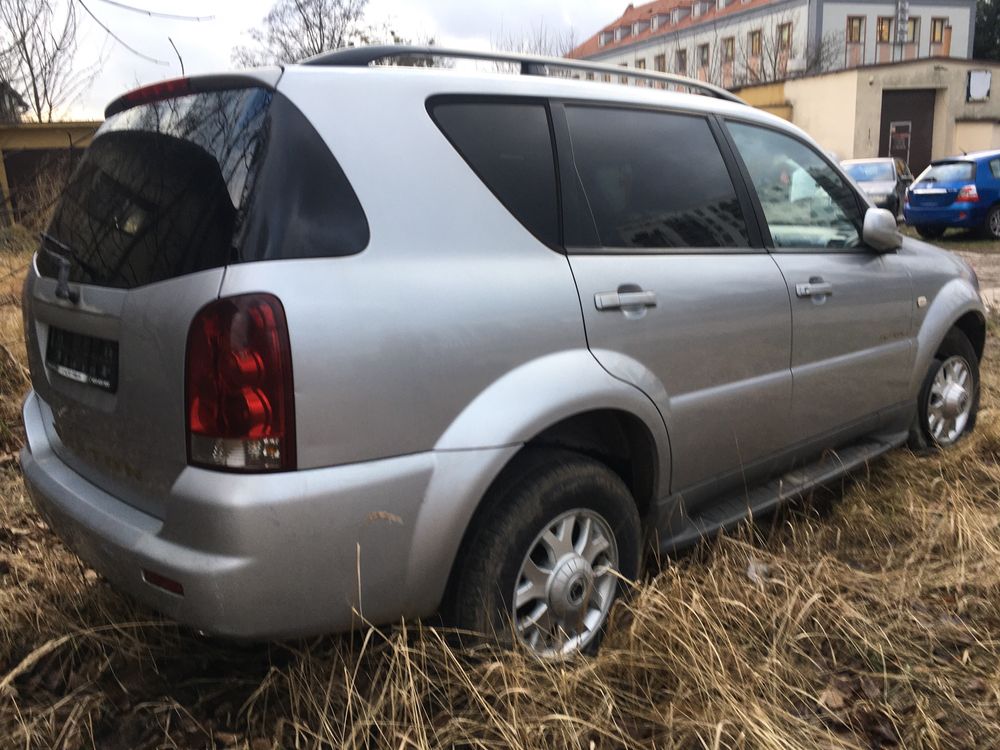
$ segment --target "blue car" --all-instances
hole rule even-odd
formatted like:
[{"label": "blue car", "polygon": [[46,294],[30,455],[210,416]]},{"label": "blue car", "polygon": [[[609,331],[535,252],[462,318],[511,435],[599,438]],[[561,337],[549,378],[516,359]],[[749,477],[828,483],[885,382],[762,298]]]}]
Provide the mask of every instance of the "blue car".
[{"label": "blue car", "polygon": [[1000,239],[1000,150],[975,153],[934,161],[919,175],[907,191],[904,206],[904,218],[922,237],[930,239],[940,237],[948,227],[982,229],[989,238]]}]

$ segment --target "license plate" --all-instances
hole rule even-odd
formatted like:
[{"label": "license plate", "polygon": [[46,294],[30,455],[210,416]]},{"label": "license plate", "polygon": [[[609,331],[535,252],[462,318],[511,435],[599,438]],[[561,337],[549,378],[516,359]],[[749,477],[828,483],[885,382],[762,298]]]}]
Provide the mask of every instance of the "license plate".
[{"label": "license plate", "polygon": [[50,327],[46,352],[46,365],[61,376],[80,383],[93,386],[112,393],[116,392],[118,381],[118,342],[63,330],[55,327]]}]

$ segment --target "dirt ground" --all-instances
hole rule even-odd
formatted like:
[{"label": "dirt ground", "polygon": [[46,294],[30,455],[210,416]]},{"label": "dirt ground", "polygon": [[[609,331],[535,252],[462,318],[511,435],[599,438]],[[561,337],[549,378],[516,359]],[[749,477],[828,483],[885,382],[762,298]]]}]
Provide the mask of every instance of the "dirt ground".
[{"label": "dirt ground", "polygon": [[[22,269],[28,255],[4,250],[0,241],[0,339],[15,361],[0,359],[0,750],[192,748],[259,750],[286,748],[674,749],[761,748],[971,748],[1000,746],[1000,395],[999,325],[992,323],[976,433],[949,452],[918,455],[900,449],[841,484],[651,571],[615,609],[604,648],[597,657],[554,665],[495,651],[457,652],[442,633],[413,623],[341,637],[245,646],[207,640],[132,604],[68,551],[37,516],[26,496],[13,453],[20,443],[18,407],[24,388],[17,272],[3,278],[3,266]],[[955,248],[992,261],[994,250]]]}]

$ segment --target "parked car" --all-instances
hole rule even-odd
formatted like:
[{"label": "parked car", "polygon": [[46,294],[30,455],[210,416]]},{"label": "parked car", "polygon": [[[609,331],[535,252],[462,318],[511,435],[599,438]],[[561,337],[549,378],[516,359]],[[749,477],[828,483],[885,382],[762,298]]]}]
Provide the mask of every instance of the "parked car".
[{"label": "parked car", "polygon": [[253,639],[307,635],[444,613],[446,621],[550,657],[595,648],[624,579],[637,577],[645,544],[670,554],[848,472],[899,445],[949,447],[974,427],[986,322],[974,272],[953,254],[899,235],[891,213],[875,208],[803,131],[705,83],[629,69],[628,75],[690,87],[707,95],[537,75],[548,65],[619,75],[618,67],[516,56],[522,76],[371,65],[393,55],[481,56],[432,48],[356,48],[275,69],[176,80],[136,90],[116,100],[66,188],[27,277],[22,303],[33,388],[24,405],[23,473],[37,508],[68,544],[116,586],[174,619],[210,633]]},{"label": "parked car", "polygon": [[901,158],[870,158],[868,159],[854,159],[842,161],[841,165],[847,173],[867,195],[876,206],[887,209],[895,216],[900,216],[905,197],[906,190],[913,181],[908,166]]},{"label": "parked car", "polygon": [[989,238],[1000,239],[1000,150],[975,153],[934,161],[920,174],[907,192],[904,213],[907,224],[912,225],[922,237],[930,239],[941,237],[947,228],[981,229]]}]

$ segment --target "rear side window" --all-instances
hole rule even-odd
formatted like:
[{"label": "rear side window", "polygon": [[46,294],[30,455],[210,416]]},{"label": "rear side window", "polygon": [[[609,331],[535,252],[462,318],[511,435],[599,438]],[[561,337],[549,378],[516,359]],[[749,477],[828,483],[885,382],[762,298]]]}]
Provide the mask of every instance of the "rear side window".
[{"label": "rear side window", "polygon": [[706,248],[747,247],[749,242],[746,224],[735,189],[707,120],[702,117],[660,112],[569,105],[566,109],[576,167],[595,221],[601,245],[610,248]]},{"label": "rear side window", "polygon": [[989,161],[989,166],[992,176],[996,179],[1000,179],[1000,159],[993,159]]},{"label": "rear side window", "polygon": [[[368,226],[359,202],[334,157],[304,116],[281,95],[258,88],[198,93],[145,104],[113,115],[103,124],[64,191],[49,228],[44,248],[69,257],[71,281],[121,288],[131,288],[230,263],[276,258],[346,255],[362,250],[368,242]],[[42,276],[57,276],[60,263],[47,252],[39,252],[38,267]]]},{"label": "rear side window", "polygon": [[970,181],[975,178],[975,165],[971,162],[960,161],[956,162],[941,162],[932,164],[918,177],[918,182],[947,182]]},{"label": "rear side window", "polygon": [[542,242],[554,247],[560,245],[555,165],[548,111],[544,103],[495,100],[460,101],[446,100],[431,101],[430,112],[439,128],[482,181],[517,219]]}]

